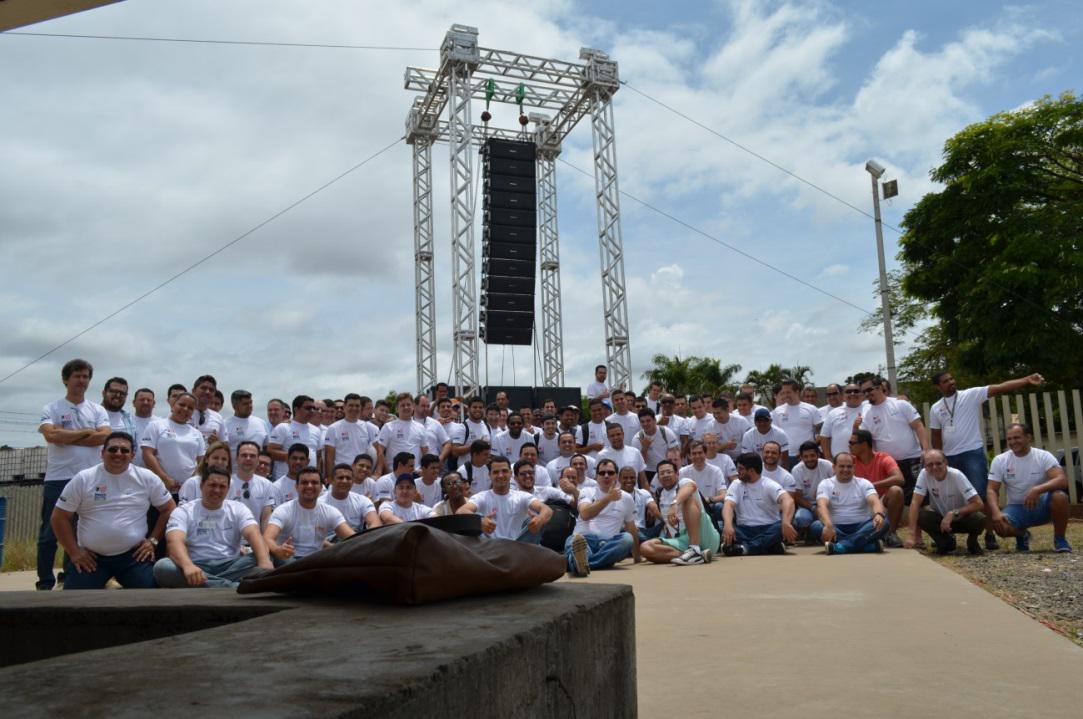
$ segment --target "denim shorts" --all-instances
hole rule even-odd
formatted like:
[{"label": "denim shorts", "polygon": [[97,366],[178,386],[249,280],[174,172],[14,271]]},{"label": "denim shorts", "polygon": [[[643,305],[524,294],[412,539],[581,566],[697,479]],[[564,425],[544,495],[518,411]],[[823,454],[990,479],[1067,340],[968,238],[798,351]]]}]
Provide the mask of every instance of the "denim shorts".
[{"label": "denim shorts", "polygon": [[1043,525],[1051,522],[1050,503],[1053,492],[1047,492],[1040,496],[1037,506],[1032,509],[1028,509],[1022,504],[1009,505],[1003,508],[1003,513],[1016,529],[1025,529],[1030,527]]},{"label": "denim shorts", "polygon": [[975,449],[946,457],[949,466],[962,472],[967,478],[978,493],[983,503],[986,498],[986,491],[988,479],[988,464],[984,449]]}]

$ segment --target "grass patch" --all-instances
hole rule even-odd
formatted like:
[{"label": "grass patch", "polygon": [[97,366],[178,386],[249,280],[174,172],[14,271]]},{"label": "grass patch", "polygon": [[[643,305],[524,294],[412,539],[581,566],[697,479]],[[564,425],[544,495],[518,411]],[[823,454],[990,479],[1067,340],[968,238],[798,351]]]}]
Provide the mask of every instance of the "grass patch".
[{"label": "grass patch", "polygon": [[[22,540],[5,544],[4,549],[3,565],[0,571],[7,572],[36,570],[37,540]],[[57,569],[62,567],[62,553],[58,551],[54,565]]]}]

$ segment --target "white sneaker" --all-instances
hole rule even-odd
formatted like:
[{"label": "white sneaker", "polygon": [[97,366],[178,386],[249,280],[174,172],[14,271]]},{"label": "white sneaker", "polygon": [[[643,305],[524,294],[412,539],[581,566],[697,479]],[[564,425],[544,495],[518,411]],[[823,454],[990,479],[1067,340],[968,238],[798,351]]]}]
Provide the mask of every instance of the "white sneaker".
[{"label": "white sneaker", "polygon": [[706,560],[702,552],[694,548],[690,547],[678,557],[671,559],[670,562],[678,565],[686,565],[705,564]]}]

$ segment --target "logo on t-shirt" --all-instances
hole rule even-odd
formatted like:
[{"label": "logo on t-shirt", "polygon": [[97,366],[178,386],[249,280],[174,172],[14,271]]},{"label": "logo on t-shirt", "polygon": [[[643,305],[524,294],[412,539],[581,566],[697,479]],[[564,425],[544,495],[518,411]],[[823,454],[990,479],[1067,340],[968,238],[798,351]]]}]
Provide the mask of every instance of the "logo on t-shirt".
[{"label": "logo on t-shirt", "polygon": [[93,499],[96,501],[107,500],[107,485],[98,485],[100,486],[95,486],[94,491]]}]

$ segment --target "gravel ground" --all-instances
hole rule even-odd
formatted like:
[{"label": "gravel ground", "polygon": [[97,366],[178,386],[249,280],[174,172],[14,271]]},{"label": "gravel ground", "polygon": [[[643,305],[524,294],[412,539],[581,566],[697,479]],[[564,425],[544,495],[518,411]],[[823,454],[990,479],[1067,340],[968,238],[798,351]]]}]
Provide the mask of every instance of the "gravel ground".
[{"label": "gravel ground", "polygon": [[1083,646],[1083,522],[1074,520],[1069,525],[1067,534],[1075,552],[1068,554],[1057,554],[1052,551],[1052,530],[1049,526],[1032,529],[1031,552],[1016,553],[1013,539],[1000,540],[1002,549],[977,557],[965,556],[963,537],[959,539],[960,548],[955,555],[943,557],[928,555],[934,560],[955,571],[1054,630]]}]

